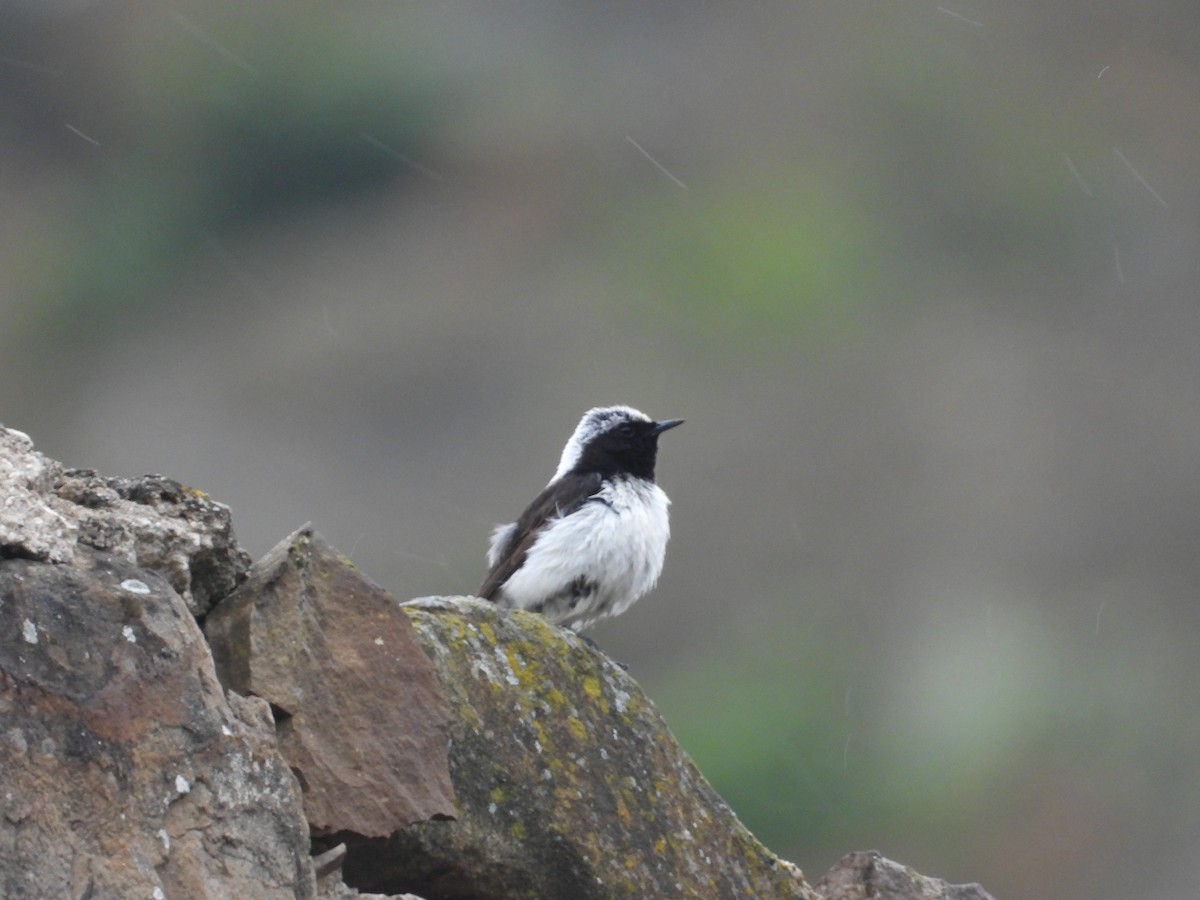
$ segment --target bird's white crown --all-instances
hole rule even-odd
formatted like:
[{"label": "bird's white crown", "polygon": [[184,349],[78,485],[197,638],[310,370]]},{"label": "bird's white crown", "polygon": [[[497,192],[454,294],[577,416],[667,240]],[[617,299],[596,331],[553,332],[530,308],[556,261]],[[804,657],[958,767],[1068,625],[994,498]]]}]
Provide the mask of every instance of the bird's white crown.
[{"label": "bird's white crown", "polygon": [[595,437],[625,422],[653,422],[651,418],[633,407],[619,405],[615,406],[593,408],[584,414],[571,437],[565,446],[557,469],[549,483],[553,483],[572,469],[578,461],[586,444]]}]

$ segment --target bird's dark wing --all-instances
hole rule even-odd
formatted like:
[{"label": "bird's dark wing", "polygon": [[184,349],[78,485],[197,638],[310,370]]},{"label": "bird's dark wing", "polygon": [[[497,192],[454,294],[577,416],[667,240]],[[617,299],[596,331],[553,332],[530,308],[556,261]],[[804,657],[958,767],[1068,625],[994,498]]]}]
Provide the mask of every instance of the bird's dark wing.
[{"label": "bird's dark wing", "polygon": [[519,518],[504,547],[500,548],[497,562],[487,574],[476,596],[494,601],[496,592],[524,563],[528,552],[548,521],[569,515],[598,493],[603,478],[597,473],[567,475],[550,485],[539,494]]}]

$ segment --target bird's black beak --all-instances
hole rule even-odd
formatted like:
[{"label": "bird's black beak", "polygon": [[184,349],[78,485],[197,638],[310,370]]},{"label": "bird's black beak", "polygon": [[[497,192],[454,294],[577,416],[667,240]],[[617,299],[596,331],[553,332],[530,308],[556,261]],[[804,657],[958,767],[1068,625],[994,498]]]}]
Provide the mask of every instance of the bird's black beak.
[{"label": "bird's black beak", "polygon": [[684,419],[669,419],[656,422],[654,430],[656,434],[660,434],[665,431],[678,426],[684,423]]}]

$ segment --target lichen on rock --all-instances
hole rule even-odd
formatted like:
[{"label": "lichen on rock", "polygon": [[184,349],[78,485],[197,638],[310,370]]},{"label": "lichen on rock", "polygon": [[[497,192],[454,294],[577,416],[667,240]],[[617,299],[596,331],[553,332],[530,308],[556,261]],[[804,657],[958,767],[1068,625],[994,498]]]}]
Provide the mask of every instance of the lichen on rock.
[{"label": "lichen on rock", "polygon": [[459,811],[456,821],[422,823],[400,831],[385,844],[350,851],[345,868],[347,881],[366,890],[409,889],[436,897],[552,897],[595,898],[660,896],[714,898],[815,897],[796,869],[760,845],[713,790],[674,739],[652,703],[626,672],[584,641],[535,614],[503,611],[475,598],[436,598],[405,604],[455,716],[449,753]]}]

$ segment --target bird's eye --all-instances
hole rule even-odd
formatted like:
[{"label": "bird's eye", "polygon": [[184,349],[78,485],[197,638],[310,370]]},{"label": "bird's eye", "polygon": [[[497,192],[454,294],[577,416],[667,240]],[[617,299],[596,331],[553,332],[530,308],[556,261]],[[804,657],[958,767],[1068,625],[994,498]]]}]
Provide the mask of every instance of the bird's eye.
[{"label": "bird's eye", "polygon": [[619,426],[617,430],[620,435],[628,438],[634,434],[634,429],[632,425],[628,423],[624,423]]}]

